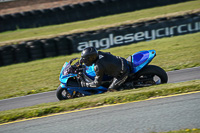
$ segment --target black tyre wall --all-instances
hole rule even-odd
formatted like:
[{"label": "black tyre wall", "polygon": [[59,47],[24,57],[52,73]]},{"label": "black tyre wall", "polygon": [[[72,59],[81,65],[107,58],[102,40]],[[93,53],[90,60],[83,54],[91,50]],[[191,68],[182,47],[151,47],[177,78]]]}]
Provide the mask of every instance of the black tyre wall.
[{"label": "black tyre wall", "polygon": [[[191,33],[199,32],[200,31],[199,24],[200,18],[200,14],[198,11],[197,13],[193,13],[188,15],[183,15],[172,17],[164,17],[147,21],[134,23],[133,24],[123,25],[122,26],[109,28],[105,30],[99,30],[81,33],[79,34],[74,34],[73,41],[74,52],[81,52],[85,47],[89,46],[93,46],[97,48],[98,49],[105,49],[122,45],[126,45],[139,42],[142,41],[148,41],[158,39],[158,38],[169,37]],[[118,43],[114,43],[117,41],[115,40],[118,40]],[[117,36],[119,38],[117,39],[116,38]]]},{"label": "black tyre wall", "polygon": [[16,24],[16,27],[19,28],[23,28],[24,27],[23,24],[23,15],[20,13],[14,13],[13,15],[12,13],[13,20]]},{"label": "black tyre wall", "polygon": [[23,17],[23,18],[20,19],[23,20],[21,25],[18,27],[22,29],[23,28],[27,28],[32,27],[31,23],[32,25],[32,17],[31,12],[23,12],[21,13]]},{"label": "black tyre wall", "polygon": [[113,27],[106,29],[102,29],[94,31],[89,31],[81,33],[75,33],[70,35],[66,35],[60,36],[54,38],[39,40],[24,42],[17,45],[21,46],[6,46],[0,47],[0,57],[1,59],[0,64],[4,65],[8,65],[17,62],[23,62],[27,61],[60,55],[67,55],[76,52],[81,52],[85,47],[92,46],[96,47],[98,49],[107,49],[112,47],[116,47],[122,45],[127,45],[142,41],[147,41],[154,40],[158,38],[169,37],[186,34],[198,32],[200,31],[199,25],[200,19],[200,13],[199,12],[173,17],[163,17],[155,19],[142,22],[133,23],[133,24],[122,25],[117,27]]},{"label": "black tyre wall", "polygon": [[67,21],[63,18],[65,18],[63,14],[62,16],[63,12],[62,8],[56,7],[58,8],[52,8],[51,10],[51,14],[50,18],[52,18],[50,20],[52,24],[58,24],[66,22]]},{"label": "black tyre wall", "polygon": [[84,3],[81,4],[82,7],[80,12],[82,16],[83,14],[83,19],[88,19],[93,18],[97,15],[95,13],[96,11],[94,7],[91,2],[86,2]]},{"label": "black tyre wall", "polygon": [[69,22],[74,21],[78,18],[73,14],[73,7],[71,5],[67,5],[62,7],[63,11],[63,16],[64,14],[63,18],[65,19],[65,22]]},{"label": "black tyre wall", "polygon": [[44,50],[42,45],[43,45],[41,41],[42,40],[34,40],[36,41],[28,42],[27,41],[27,45],[30,55],[30,59],[33,60],[40,59],[45,57]]},{"label": "black tyre wall", "polygon": [[73,53],[72,42],[70,39],[65,36],[61,36],[53,39],[55,40],[58,53],[56,54],[61,55],[67,55]]},{"label": "black tyre wall", "polygon": [[17,27],[13,17],[11,14],[6,14],[8,15],[2,15],[1,18],[2,18],[0,24],[1,22],[0,27],[0,32],[4,31],[15,30],[16,30],[16,26]]},{"label": "black tyre wall", "polygon": [[84,7],[82,5],[78,4],[75,4],[70,6],[74,7],[73,8],[72,16],[73,14],[76,18],[75,21],[80,20],[84,20],[85,18],[84,19],[85,15],[81,13],[83,12],[80,11],[82,11]]},{"label": "black tyre wall", "polygon": [[52,57],[57,56],[57,52],[56,41],[55,43],[54,39],[47,39],[45,40],[41,40],[41,41],[43,44],[44,52],[44,56],[47,57]]},{"label": "black tyre wall", "polygon": [[28,49],[26,43],[24,42],[20,43],[22,44],[17,45],[13,45],[15,53],[14,56],[15,54],[15,59],[16,63],[25,62],[29,61],[30,59],[30,53],[28,53]]},{"label": "black tyre wall", "polygon": [[4,46],[0,47],[0,66],[13,64],[14,63],[26,62],[28,61],[40,59],[47,57],[54,57],[60,55],[68,55],[74,52],[73,49],[71,37],[67,36],[61,36],[59,37],[53,38],[40,40],[36,40],[25,42],[21,42],[21,43],[16,45],[12,45]]},{"label": "black tyre wall", "polygon": [[92,4],[93,10],[92,11],[94,16],[104,16],[105,15],[103,11],[102,11],[104,7],[103,3],[101,2],[103,1],[93,1],[91,2]]},{"label": "black tyre wall", "polygon": [[43,9],[42,11],[41,9],[42,15],[43,20],[41,24],[42,26],[54,24],[52,21],[54,19],[53,15],[52,17],[53,11],[50,9]]},{"label": "black tyre wall", "polygon": [[36,10],[20,13],[9,14],[1,16],[0,19],[1,23],[0,32],[11,30],[16,30],[16,28],[30,28],[37,27],[54,24],[59,24],[63,23],[89,19],[97,17],[103,16],[120,13],[143,9],[152,7],[165,5],[172,4],[180,2],[188,1],[190,0],[101,0],[99,1],[95,1],[82,3],[71,5],[67,5],[60,7],[56,7],[51,9],[37,10]]},{"label": "black tyre wall", "polygon": [[0,47],[0,66],[3,66],[2,53],[1,55],[2,51]]},{"label": "black tyre wall", "polygon": [[10,45],[6,46],[0,47],[0,51],[1,57],[0,55],[1,59],[1,64],[4,65],[9,65],[15,63],[14,50],[14,49],[13,45]]}]

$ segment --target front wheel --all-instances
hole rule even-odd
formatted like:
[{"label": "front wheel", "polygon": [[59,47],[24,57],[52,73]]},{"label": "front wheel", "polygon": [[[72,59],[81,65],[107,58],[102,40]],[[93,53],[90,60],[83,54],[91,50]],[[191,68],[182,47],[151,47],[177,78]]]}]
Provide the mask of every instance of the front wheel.
[{"label": "front wheel", "polygon": [[66,88],[63,88],[60,86],[57,88],[56,95],[59,100],[66,100],[72,98],[71,94],[70,94]]},{"label": "front wheel", "polygon": [[140,87],[148,86],[160,84],[167,83],[168,79],[167,73],[161,68],[157,66],[153,65],[148,65],[135,75],[134,85],[137,87],[137,86]]}]

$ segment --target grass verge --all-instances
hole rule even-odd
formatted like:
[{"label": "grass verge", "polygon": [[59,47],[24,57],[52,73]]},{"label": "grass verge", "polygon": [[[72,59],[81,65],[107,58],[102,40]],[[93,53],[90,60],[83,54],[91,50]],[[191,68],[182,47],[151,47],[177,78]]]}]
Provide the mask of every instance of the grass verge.
[{"label": "grass verge", "polygon": [[48,38],[60,35],[86,31],[99,29],[117,26],[124,24],[132,23],[139,20],[143,21],[146,20],[151,19],[157,16],[169,16],[187,14],[193,11],[190,10],[197,10],[199,11],[200,0],[194,0],[192,1],[184,2],[176,4],[158,7],[157,7],[146,9],[136,11],[114,15],[110,15],[105,17],[101,17],[93,19],[68,23],[57,25],[46,26],[38,28],[22,29],[0,33],[0,45],[2,45],[19,42],[23,40],[39,39],[44,38]]},{"label": "grass verge", "polygon": [[[192,129],[183,129],[175,131],[161,132],[158,133],[200,133],[200,129],[194,128]],[[151,133],[155,133],[157,132],[153,132]]]},{"label": "grass verge", "polygon": [[[61,69],[64,62],[68,61],[72,58],[76,57],[80,57],[80,53],[71,55],[49,58],[38,60],[26,63],[14,64],[13,65],[0,67],[0,99],[4,99],[7,98],[20,96],[42,92],[54,90],[58,87],[59,83],[59,74]],[[196,34],[191,34],[173,37],[171,38],[164,38],[146,42],[142,42],[135,44],[118,47],[113,48],[109,49],[103,51],[111,52],[112,54],[120,56],[125,58],[134,53],[143,50],[155,49],[157,51],[157,55],[155,59],[151,63],[151,64],[160,66],[167,71],[188,68],[193,67],[200,66],[200,52],[199,54],[200,48],[200,33],[194,33]]]},{"label": "grass verge", "polygon": [[75,110],[84,108],[100,106],[110,104],[122,103],[136,101],[141,100],[145,100],[145,99],[168,95],[175,94],[185,93],[193,91],[200,91],[200,80],[193,80],[195,81],[181,82],[183,83],[166,84],[148,87],[140,88],[141,89],[124,90],[124,91],[108,93],[90,96],[79,98],[73,99],[57,102],[41,104],[29,107],[22,108],[4,111],[1,111],[0,116],[0,123],[2,123],[28,118],[37,117],[59,112]]}]

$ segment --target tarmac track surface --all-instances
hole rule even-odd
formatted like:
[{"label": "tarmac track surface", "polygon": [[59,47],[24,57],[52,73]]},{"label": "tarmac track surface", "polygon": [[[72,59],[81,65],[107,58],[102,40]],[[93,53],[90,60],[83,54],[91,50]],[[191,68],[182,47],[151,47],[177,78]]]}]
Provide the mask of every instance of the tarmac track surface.
[{"label": "tarmac track surface", "polygon": [[[56,98],[55,91],[50,91],[52,92],[48,92],[36,94],[25,96],[0,100],[0,111],[7,110],[24,107],[31,106],[38,104],[51,102],[55,102],[59,100]],[[169,84],[170,83],[182,82],[191,80],[200,79],[200,67],[193,67],[195,68],[191,68],[179,70],[167,72],[169,80]]]},{"label": "tarmac track surface", "polygon": [[92,108],[84,110],[79,110],[71,112],[66,112],[43,117],[39,118],[20,121],[8,124],[0,125],[0,132],[3,133],[56,133],[60,132],[69,133],[145,133],[167,131],[184,129],[188,128],[191,129],[200,127],[200,91],[198,92],[193,92],[185,94],[180,94],[175,96],[171,96],[155,98],[150,100],[146,100],[135,102],[123,104],[108,105],[107,107]]}]

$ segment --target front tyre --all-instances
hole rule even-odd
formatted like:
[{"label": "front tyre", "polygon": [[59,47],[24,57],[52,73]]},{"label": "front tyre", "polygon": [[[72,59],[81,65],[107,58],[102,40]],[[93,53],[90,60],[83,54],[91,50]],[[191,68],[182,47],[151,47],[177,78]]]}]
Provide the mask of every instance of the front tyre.
[{"label": "front tyre", "polygon": [[167,83],[168,79],[167,73],[161,68],[157,66],[153,65],[148,65],[139,72],[137,73],[135,77],[136,77],[136,82],[134,81],[135,86],[141,87],[146,86],[148,86],[160,84]]},{"label": "front tyre", "polygon": [[72,98],[71,94],[70,94],[66,88],[63,88],[60,86],[57,88],[56,95],[59,100],[66,100]]}]

